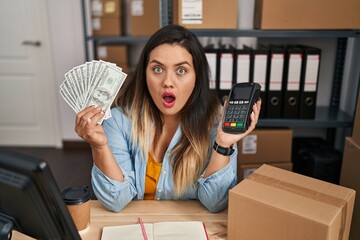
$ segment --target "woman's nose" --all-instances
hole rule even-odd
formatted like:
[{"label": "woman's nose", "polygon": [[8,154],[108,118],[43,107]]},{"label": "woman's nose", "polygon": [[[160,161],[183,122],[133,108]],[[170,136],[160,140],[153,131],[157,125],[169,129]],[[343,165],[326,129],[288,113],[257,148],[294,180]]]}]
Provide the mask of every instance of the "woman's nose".
[{"label": "woman's nose", "polygon": [[163,82],[164,87],[173,87],[174,85],[175,77],[174,73],[170,72],[167,72],[166,76],[165,74],[165,78]]}]

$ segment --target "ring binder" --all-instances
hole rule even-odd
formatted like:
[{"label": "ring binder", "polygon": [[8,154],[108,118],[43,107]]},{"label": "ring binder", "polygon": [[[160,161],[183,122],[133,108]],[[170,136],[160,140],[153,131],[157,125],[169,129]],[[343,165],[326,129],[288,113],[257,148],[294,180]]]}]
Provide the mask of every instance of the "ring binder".
[{"label": "ring binder", "polygon": [[284,70],[284,98],[283,117],[285,118],[294,119],[299,118],[300,94],[301,69],[302,65],[302,49],[294,46],[288,45],[286,48],[286,58]]},{"label": "ring binder", "polygon": [[320,64],[321,50],[318,48],[306,46],[301,46],[303,50],[303,59],[302,70],[301,85],[300,108],[300,118],[305,119],[311,119],[315,118],[317,92],[317,90]]},{"label": "ring binder", "polygon": [[266,117],[266,113],[267,103],[266,105],[267,97],[267,88],[268,90],[266,83],[267,63],[268,59],[268,49],[266,48],[261,47],[261,48],[252,50],[251,67],[251,73],[250,71],[251,78],[251,82],[253,82],[257,83],[261,85],[261,89],[265,89],[266,90],[261,92],[260,97],[262,100],[264,104],[262,105],[262,109],[259,116],[260,118],[264,118]]},{"label": "ring binder", "polygon": [[281,118],[282,114],[283,100],[283,81],[284,59],[285,52],[284,48],[277,46],[270,46],[268,58],[267,76],[266,77],[267,87],[268,94],[267,99],[266,118]]}]

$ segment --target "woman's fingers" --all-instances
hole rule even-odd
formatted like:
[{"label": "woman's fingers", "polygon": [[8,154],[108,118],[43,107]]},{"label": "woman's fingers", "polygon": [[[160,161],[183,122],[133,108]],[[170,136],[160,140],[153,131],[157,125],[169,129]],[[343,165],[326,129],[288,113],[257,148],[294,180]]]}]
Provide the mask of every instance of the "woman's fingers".
[{"label": "woman's fingers", "polygon": [[76,116],[75,127],[75,131],[79,137],[80,137],[90,144],[92,146],[102,146],[107,143],[107,139],[102,126],[98,124],[105,114],[101,107],[90,106],[85,109],[79,112]]},{"label": "woman's fingers", "polygon": [[80,136],[86,126],[90,127],[95,126],[100,119],[101,119],[104,114],[102,108],[96,108],[92,106],[90,106],[77,114],[76,119],[76,123],[75,130]]},{"label": "woman's fingers", "polygon": [[252,111],[253,109],[255,123],[259,122],[258,121],[261,109],[261,99],[259,99],[253,106]]},{"label": "woman's fingers", "polygon": [[95,109],[95,107],[94,106],[90,106],[86,108],[79,112],[76,116],[76,120],[75,125],[79,125],[80,122],[83,116],[91,111]]},{"label": "woman's fingers", "polygon": [[103,118],[105,113],[104,112],[102,109],[101,111],[95,114],[92,118],[88,118],[88,124],[97,125],[99,121]]},{"label": "woman's fingers", "polygon": [[253,130],[254,130],[258,122],[261,109],[261,99],[254,104],[252,110],[253,110],[251,114],[250,115],[250,125],[248,129],[245,133],[246,135]]}]

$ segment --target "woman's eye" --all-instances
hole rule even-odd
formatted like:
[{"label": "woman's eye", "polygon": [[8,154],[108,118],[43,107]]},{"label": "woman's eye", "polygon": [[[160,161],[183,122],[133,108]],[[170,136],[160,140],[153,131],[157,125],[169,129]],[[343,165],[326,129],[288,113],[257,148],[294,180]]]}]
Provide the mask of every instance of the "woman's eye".
[{"label": "woman's eye", "polygon": [[177,71],[178,74],[182,75],[186,73],[186,70],[183,68],[179,68]]},{"label": "woman's eye", "polygon": [[154,68],[154,72],[156,73],[160,73],[164,70],[160,67],[158,66]]}]

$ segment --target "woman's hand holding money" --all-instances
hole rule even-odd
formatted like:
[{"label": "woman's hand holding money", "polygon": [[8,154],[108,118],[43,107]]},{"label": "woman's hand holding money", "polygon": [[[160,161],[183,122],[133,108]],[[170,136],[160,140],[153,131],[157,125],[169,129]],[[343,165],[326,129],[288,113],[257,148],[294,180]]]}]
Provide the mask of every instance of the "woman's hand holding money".
[{"label": "woman's hand holding money", "polygon": [[114,180],[120,181],[124,181],[123,173],[112,154],[112,153],[107,143],[107,138],[102,126],[98,122],[103,118],[105,113],[101,107],[90,106],[79,112],[76,116],[76,121],[75,130],[77,134],[87,142],[89,143],[92,149],[93,161],[96,166],[105,174],[110,178]]},{"label": "woman's hand holding money", "polygon": [[98,122],[104,117],[104,110],[100,107],[97,108],[93,106],[90,106],[79,112],[76,116],[75,130],[79,137],[83,138],[87,142],[94,148],[98,148],[107,145],[107,138],[105,134],[102,126]]}]

